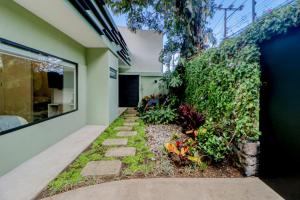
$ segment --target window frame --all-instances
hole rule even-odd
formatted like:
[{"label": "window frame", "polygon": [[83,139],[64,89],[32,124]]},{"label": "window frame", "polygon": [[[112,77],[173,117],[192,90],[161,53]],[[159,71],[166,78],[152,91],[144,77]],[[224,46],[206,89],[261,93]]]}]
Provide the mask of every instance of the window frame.
[{"label": "window frame", "polygon": [[[42,123],[46,121],[51,120],[55,118],[70,114],[71,113],[78,111],[79,107],[78,98],[79,94],[78,89],[78,63],[59,57],[30,47],[11,41],[0,37],[0,44],[12,47],[21,50],[40,55],[47,57],[50,57],[62,60],[64,62],[69,64],[74,65],[75,69],[76,89],[75,88],[76,95],[75,97],[76,101],[75,106],[76,104],[76,108],[70,111],[44,119],[33,122],[23,125],[7,130],[0,132],[0,136],[19,130],[25,128]],[[15,55],[18,56],[22,56],[20,53],[16,52]],[[24,55],[23,55],[23,58],[27,58],[28,60],[28,56]],[[14,54],[14,52],[10,53]]]}]

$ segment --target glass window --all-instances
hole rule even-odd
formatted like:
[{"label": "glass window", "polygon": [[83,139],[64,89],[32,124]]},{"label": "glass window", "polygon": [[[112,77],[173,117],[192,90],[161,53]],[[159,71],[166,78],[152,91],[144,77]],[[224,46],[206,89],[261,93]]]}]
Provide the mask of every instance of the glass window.
[{"label": "glass window", "polygon": [[22,54],[18,54],[21,52],[13,53],[0,49],[0,133],[17,127],[39,122],[56,116],[76,110],[77,101],[76,84],[76,69],[77,71],[76,65],[56,58],[32,53]]}]

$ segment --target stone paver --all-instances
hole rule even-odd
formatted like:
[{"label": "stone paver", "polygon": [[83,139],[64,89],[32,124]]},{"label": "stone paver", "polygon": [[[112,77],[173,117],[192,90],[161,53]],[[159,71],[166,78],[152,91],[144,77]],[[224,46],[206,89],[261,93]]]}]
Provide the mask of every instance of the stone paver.
[{"label": "stone paver", "polygon": [[119,157],[130,156],[134,156],[136,152],[136,149],[133,147],[119,147],[117,148],[113,148],[108,150],[105,155],[107,157]]},{"label": "stone paver", "polygon": [[126,119],[125,118],[124,123],[132,123],[138,121],[134,119]]},{"label": "stone paver", "polygon": [[106,139],[105,142],[104,140],[102,144],[105,146],[114,146],[114,145],[118,146],[122,146],[127,145],[128,141],[128,139],[124,139],[126,138],[122,139]]},{"label": "stone paver", "polygon": [[120,137],[128,137],[137,135],[137,131],[121,131],[117,133],[117,136]]},{"label": "stone paver", "polygon": [[126,122],[125,121],[124,126],[135,126],[139,124],[138,122]]},{"label": "stone paver", "polygon": [[124,114],[125,119],[127,117],[136,117],[138,115],[136,114]]},{"label": "stone paver", "polygon": [[129,117],[125,118],[125,120],[138,120],[140,118],[138,117]]},{"label": "stone paver", "polygon": [[118,176],[120,173],[122,164],[120,160],[112,160],[110,161],[92,161],[87,164],[84,168],[81,173],[81,175],[85,177],[90,176],[105,177]]},{"label": "stone paver", "polygon": [[128,110],[127,109],[126,114],[137,114],[139,113],[135,110]]},{"label": "stone paver", "polygon": [[97,200],[102,197],[106,200],[164,200],[168,199],[175,200],[181,200],[185,199],[192,200],[284,200],[279,195],[259,179],[257,178],[157,178],[153,179],[136,179],[110,182],[86,187],[63,193],[57,195],[44,200],[80,200],[84,199],[89,200]]},{"label": "stone paver", "polygon": [[117,127],[113,130],[120,131],[132,131],[133,129],[133,127],[131,126],[119,126],[121,127]]}]

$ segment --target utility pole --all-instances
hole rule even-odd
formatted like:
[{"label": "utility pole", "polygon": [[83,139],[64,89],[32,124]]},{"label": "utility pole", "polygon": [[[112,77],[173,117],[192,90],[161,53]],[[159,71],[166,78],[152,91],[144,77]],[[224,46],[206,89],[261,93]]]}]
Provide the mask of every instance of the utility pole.
[{"label": "utility pole", "polygon": [[252,0],[252,24],[256,19],[256,10],[255,12],[257,2],[255,1],[257,0]]},{"label": "utility pole", "polygon": [[[233,15],[235,12],[240,11],[245,7],[242,5],[238,7],[234,7],[234,5],[230,5],[229,7],[223,7],[223,6],[221,3],[220,5],[215,8],[219,10],[224,10],[224,39],[227,38],[227,21],[231,15]],[[232,12],[227,18],[228,11],[232,11]]]}]

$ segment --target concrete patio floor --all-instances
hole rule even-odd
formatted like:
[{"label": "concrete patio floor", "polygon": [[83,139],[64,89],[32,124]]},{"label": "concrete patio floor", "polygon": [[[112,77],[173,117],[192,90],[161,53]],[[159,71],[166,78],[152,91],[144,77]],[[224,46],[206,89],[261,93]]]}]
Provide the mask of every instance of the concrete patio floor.
[{"label": "concrete patio floor", "polygon": [[178,178],[158,178],[154,179],[136,179],[111,182],[90,186],[59,194],[55,196],[43,199],[46,200],[96,200],[100,199],[107,200],[164,200],[168,199],[175,200],[181,200],[185,199],[192,200],[279,200],[284,199],[281,197],[258,178]]}]

